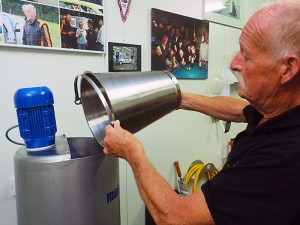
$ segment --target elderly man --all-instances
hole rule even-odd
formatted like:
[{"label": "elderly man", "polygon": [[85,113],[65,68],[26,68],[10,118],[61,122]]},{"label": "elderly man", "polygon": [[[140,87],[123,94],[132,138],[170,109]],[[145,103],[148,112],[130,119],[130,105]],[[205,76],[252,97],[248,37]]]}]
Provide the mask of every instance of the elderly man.
[{"label": "elderly man", "polygon": [[104,37],[105,39],[104,28],[104,23],[102,18],[101,18],[99,19],[98,20],[99,30],[97,34],[96,45],[97,43],[97,50],[100,51],[104,51],[105,40]]},{"label": "elderly man", "polygon": [[72,48],[74,47],[75,39],[75,33],[72,28],[71,23],[72,18],[70,14],[66,14],[64,19],[62,19],[61,24],[60,30],[62,42],[62,48]]},{"label": "elderly man", "polygon": [[33,5],[29,4],[27,5],[23,5],[22,8],[26,18],[26,20],[23,31],[23,44],[26,45],[30,45],[48,47],[52,47],[52,43],[50,33],[48,27],[48,25],[44,22],[38,19],[36,13],[36,9]]},{"label": "elderly man", "polygon": [[300,224],[300,134],[300,22],[300,4],[298,0],[283,0],[264,7],[253,15],[246,24],[240,37],[240,50],[231,63],[231,68],[236,74],[238,78],[238,92],[241,97],[245,98],[248,102],[227,97],[207,97],[199,95],[184,93],[180,107],[182,109],[198,111],[223,120],[248,123],[247,128],[236,136],[232,150],[224,167],[211,181],[206,182],[198,192],[182,197],[176,194],[168,184],[153,167],[147,158],[140,142],[130,133],[122,129],[119,122],[115,123],[114,127],[108,126],[106,132],[104,152],[109,155],[121,157],[128,161],[133,170],[141,196],[157,224],[170,225],[194,224],[241,225],[296,225]]}]

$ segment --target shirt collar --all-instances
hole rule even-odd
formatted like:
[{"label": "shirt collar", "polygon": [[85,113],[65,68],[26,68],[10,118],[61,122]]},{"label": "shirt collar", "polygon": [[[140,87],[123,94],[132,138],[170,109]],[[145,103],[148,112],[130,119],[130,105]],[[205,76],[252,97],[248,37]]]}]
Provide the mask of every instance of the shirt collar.
[{"label": "shirt collar", "polygon": [[274,117],[267,121],[261,124],[259,124],[259,122],[263,117],[255,108],[251,106],[254,110],[252,116],[252,120],[248,127],[250,127],[254,125],[254,129],[251,131],[256,132],[254,131],[263,129],[265,133],[266,132],[270,132],[287,128],[289,128],[292,126],[300,126],[300,105],[299,105],[279,115]]},{"label": "shirt collar", "polygon": [[37,16],[33,22],[32,22],[29,20],[27,20],[29,24],[34,24],[37,20]]}]

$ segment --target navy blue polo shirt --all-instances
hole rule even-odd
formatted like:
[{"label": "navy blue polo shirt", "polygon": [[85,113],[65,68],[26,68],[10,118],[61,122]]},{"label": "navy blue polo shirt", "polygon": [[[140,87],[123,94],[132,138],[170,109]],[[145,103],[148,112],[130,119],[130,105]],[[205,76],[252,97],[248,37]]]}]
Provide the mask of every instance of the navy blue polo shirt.
[{"label": "navy blue polo shirt", "polygon": [[263,117],[255,108],[250,105],[245,108],[243,112],[248,123],[247,128],[237,135],[231,152],[228,157],[228,161],[218,175],[214,177],[211,181],[207,181],[202,187],[203,192],[208,206],[216,225],[300,225],[300,105],[259,125],[258,123]]}]

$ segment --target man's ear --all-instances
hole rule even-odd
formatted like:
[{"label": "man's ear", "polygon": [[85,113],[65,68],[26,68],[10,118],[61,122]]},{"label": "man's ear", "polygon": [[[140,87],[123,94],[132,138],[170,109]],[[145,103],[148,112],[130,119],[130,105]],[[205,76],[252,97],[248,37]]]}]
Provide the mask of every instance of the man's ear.
[{"label": "man's ear", "polygon": [[294,78],[298,76],[300,76],[300,59],[298,55],[294,54],[289,54],[284,58],[282,67],[281,68],[281,83],[284,84],[290,81]]}]

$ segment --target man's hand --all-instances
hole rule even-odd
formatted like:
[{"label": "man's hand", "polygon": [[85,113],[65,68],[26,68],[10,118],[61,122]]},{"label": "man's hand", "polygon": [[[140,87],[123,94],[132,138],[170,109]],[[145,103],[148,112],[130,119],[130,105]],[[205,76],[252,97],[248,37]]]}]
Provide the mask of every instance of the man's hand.
[{"label": "man's hand", "polygon": [[104,142],[105,146],[103,150],[106,155],[108,155],[120,157],[126,160],[130,163],[133,159],[133,161],[138,157],[139,153],[143,153],[143,148],[140,142],[135,138],[133,134],[122,128],[119,120],[115,121],[115,122],[113,126],[110,125],[106,126],[105,130],[106,136],[105,134]]}]

